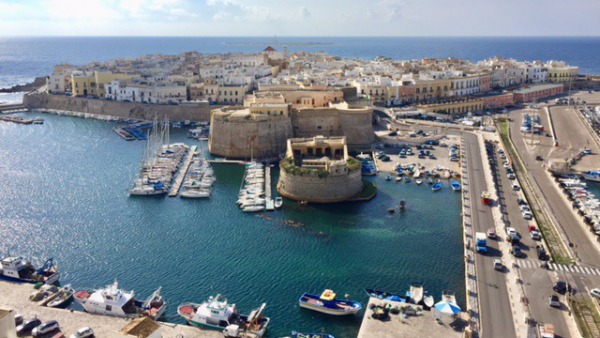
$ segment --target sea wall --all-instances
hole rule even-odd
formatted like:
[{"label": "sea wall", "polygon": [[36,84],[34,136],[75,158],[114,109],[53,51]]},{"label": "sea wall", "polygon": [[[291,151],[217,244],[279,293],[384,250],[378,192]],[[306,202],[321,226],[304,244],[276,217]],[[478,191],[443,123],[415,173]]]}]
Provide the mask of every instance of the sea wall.
[{"label": "sea wall", "polygon": [[360,170],[355,170],[346,175],[335,176],[329,175],[325,177],[320,177],[317,175],[305,175],[289,173],[282,169],[280,172],[280,177],[277,186],[277,190],[279,194],[287,198],[295,200],[317,203],[331,203],[347,201],[361,192],[363,188],[363,184]]},{"label": "sea wall", "polygon": [[210,117],[210,111],[217,107],[206,104],[194,106],[174,105],[158,105],[115,101],[96,99],[92,99],[44,94],[29,94],[24,96],[23,101],[23,105],[30,109],[52,109],[113,116],[136,119],[152,119],[156,116],[160,119],[168,117],[170,121],[208,121]]},{"label": "sea wall", "polygon": [[213,113],[211,117],[211,128],[209,140],[209,150],[212,154],[229,158],[251,159],[249,157],[260,158],[273,158],[284,152],[287,144],[287,139],[292,137],[292,133],[291,120],[286,116],[260,116],[248,118],[240,118],[224,115],[220,113]]}]

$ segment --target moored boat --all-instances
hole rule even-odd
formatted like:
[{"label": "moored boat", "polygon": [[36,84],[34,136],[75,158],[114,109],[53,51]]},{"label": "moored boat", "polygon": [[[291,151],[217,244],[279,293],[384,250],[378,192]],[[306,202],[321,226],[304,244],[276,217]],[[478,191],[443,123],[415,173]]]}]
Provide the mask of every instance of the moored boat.
[{"label": "moored boat", "polygon": [[435,183],[432,187],[432,191],[439,191],[443,186],[443,184],[441,183]]},{"label": "moored boat", "polygon": [[232,325],[236,325],[240,328],[261,338],[265,334],[270,320],[268,317],[264,317],[263,313],[267,303],[263,303],[259,308],[254,310],[248,315],[241,315],[238,310],[235,304],[229,304],[219,293],[216,297],[211,297],[206,301],[200,304],[194,303],[187,303],[183,304],[178,307],[178,314],[190,325],[202,328],[225,330]]},{"label": "moored boat", "polygon": [[423,286],[421,285],[415,284],[410,286],[410,301],[415,304],[419,304],[423,299]]},{"label": "moored boat", "polygon": [[461,184],[457,181],[453,181],[451,184],[452,189],[455,191],[460,191],[461,189]]},{"label": "moored boat", "polygon": [[332,290],[326,289],[320,296],[307,293],[305,293],[300,297],[299,302],[300,307],[332,315],[352,315],[358,313],[364,306],[359,302],[348,300],[344,300],[336,299],[336,294]]},{"label": "moored boat", "polygon": [[335,338],[333,335],[325,333],[303,333],[295,331],[292,331],[292,335],[291,338]]},{"label": "moored boat", "polygon": [[600,170],[594,170],[592,171],[582,172],[581,175],[584,179],[589,181],[600,182]]},{"label": "moored boat", "polygon": [[93,291],[86,290],[76,291],[74,296],[76,301],[83,306],[85,311],[89,313],[128,318],[140,317],[142,315],[146,315],[153,319],[157,319],[163,315],[166,309],[166,303],[164,302],[155,310],[144,308],[144,303],[136,300],[134,291],[127,291],[119,288],[117,280],[113,284],[109,285],[104,288]]},{"label": "moored boat", "polygon": [[424,305],[430,308],[433,307],[434,303],[435,303],[434,298],[433,296],[429,295],[423,298]]},{"label": "moored boat", "polygon": [[278,209],[282,207],[283,203],[283,201],[282,197],[279,197],[279,196],[275,198],[275,203],[274,205],[276,209]]},{"label": "moored boat", "polygon": [[417,185],[421,185],[423,182],[423,180],[419,178],[420,179],[416,179],[416,181],[415,181]]},{"label": "moored boat", "polygon": [[7,257],[2,259],[0,271],[0,279],[2,279],[14,282],[35,283],[42,282],[46,284],[54,284],[58,282],[59,278],[59,273],[54,263],[52,258],[48,259],[39,270],[35,268],[32,263],[21,257]]},{"label": "moored boat", "polygon": [[73,299],[74,290],[70,284],[61,288],[56,294],[46,305],[47,307],[60,308],[66,308]]}]

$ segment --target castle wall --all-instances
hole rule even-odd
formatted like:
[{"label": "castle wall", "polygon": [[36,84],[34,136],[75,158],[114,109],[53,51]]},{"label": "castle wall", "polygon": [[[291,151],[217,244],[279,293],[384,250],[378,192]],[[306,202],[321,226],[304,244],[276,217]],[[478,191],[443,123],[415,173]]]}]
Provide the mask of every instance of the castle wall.
[{"label": "castle wall", "polygon": [[318,203],[330,203],[346,201],[361,192],[363,188],[363,184],[360,170],[355,170],[347,175],[335,176],[328,175],[322,178],[316,175],[296,175],[289,173],[282,169],[280,172],[280,177],[277,186],[278,193],[283,196],[290,199]]},{"label": "castle wall", "polygon": [[151,120],[156,116],[160,119],[168,117],[170,121],[208,121],[210,117],[210,110],[215,108],[214,106],[204,105],[195,106],[173,105],[158,105],[105,100],[43,94],[29,94],[24,96],[23,103],[28,109],[52,109],[122,117],[136,119],[146,119]]},{"label": "castle wall", "polygon": [[292,137],[292,130],[290,117],[284,116],[277,116],[265,117],[259,120],[249,119],[239,119],[233,118],[217,113],[213,113],[211,117],[211,131],[209,141],[209,150],[212,154],[229,158],[249,159],[251,156],[255,158],[265,158],[276,157],[280,154],[285,152],[287,143],[287,139]]}]

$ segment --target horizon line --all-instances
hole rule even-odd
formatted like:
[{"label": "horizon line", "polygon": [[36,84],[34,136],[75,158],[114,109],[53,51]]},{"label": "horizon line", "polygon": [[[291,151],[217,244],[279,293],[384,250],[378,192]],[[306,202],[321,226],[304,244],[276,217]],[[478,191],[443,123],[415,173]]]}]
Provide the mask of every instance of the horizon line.
[{"label": "horizon line", "polygon": [[307,35],[283,35],[279,36],[275,35],[257,35],[253,36],[247,35],[182,35],[0,35],[0,38],[268,38],[272,39],[287,38],[600,38],[600,35],[342,35],[338,36],[332,35],[317,36]]}]

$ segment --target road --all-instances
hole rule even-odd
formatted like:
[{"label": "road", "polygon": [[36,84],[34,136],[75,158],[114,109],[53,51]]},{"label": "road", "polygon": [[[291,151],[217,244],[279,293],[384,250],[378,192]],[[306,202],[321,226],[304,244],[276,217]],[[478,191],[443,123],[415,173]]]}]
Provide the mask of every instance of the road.
[{"label": "road", "polygon": [[[498,247],[498,242],[488,241],[488,252],[484,255],[477,254],[475,259],[476,263],[481,325],[481,337],[517,337],[514,328],[513,314],[506,285],[506,274],[493,269],[493,260],[501,257],[502,254]],[[465,143],[469,185],[465,187],[469,192],[472,210],[465,210],[470,214],[473,221],[473,229],[477,232],[486,232],[494,223],[491,209],[487,206],[482,205],[480,198],[482,191],[488,190],[483,170],[488,170],[488,163],[482,161],[481,150],[477,136],[470,133],[464,133]]]},{"label": "road", "polygon": [[[517,260],[520,267],[525,266],[523,259],[535,262],[534,268],[529,270],[521,271],[521,276],[524,282],[526,296],[528,300],[532,318],[538,322],[554,324],[557,336],[568,337],[569,329],[563,312],[569,310],[563,304],[562,311],[549,307],[548,298],[553,293],[552,286],[556,278],[552,273],[545,269],[537,268],[544,261],[538,260],[536,246],[540,243],[529,236],[529,225],[535,225],[535,221],[527,220],[522,217],[517,199],[524,198],[521,191],[512,189],[513,184],[518,184],[517,180],[510,180],[502,165],[504,160],[496,150],[495,154],[496,164],[494,171],[498,180],[497,192],[504,222],[508,226],[515,228],[520,235],[520,247],[523,254]],[[532,266],[531,262],[527,266]]]},{"label": "road", "polygon": [[[570,150],[566,147],[561,148],[560,144],[577,145],[575,138],[580,137],[579,133],[564,132],[562,128],[577,129],[578,124],[572,121],[581,122],[575,117],[568,118],[570,122],[559,125],[555,122],[556,130],[565,138],[559,141],[559,150],[554,150],[552,137],[534,136],[534,146],[524,144],[526,138],[529,143],[530,134],[522,134],[520,129],[523,111],[517,110],[510,113],[512,121],[510,124],[511,138],[517,150],[527,169],[530,179],[538,188],[547,204],[550,211],[567,237],[567,243],[571,243],[578,259],[582,265],[598,267],[600,255],[585,228],[580,224],[580,220],[573,215],[571,208],[563,194],[555,187],[556,183],[548,176],[541,162],[535,159],[536,155],[541,155],[546,158],[549,152],[551,157],[560,156]],[[542,122],[546,128],[550,128],[545,112],[542,116]]]}]

